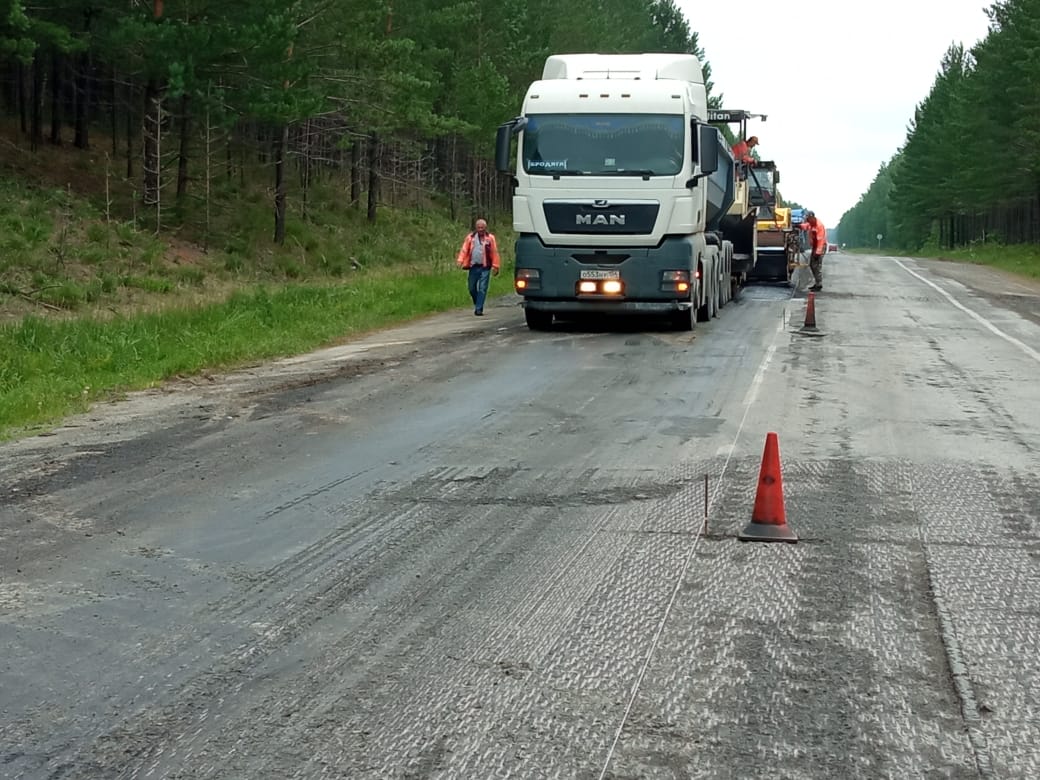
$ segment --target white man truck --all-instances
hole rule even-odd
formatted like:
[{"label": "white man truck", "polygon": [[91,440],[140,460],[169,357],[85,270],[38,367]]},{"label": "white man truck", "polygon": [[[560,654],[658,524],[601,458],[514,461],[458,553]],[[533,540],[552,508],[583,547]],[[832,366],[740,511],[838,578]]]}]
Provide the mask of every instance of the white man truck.
[{"label": "white man truck", "polygon": [[[551,55],[544,64],[543,77],[528,88],[521,115],[499,127],[496,148],[497,168],[514,175],[513,217],[517,236],[514,285],[523,300],[527,325],[535,331],[550,328],[554,319],[583,314],[642,314],[668,317],[680,329],[692,329],[697,321],[711,318],[736,293],[747,269],[734,270],[734,238],[754,251],[754,211],[732,218],[736,183],[732,152],[718,129],[710,125],[702,67],[696,56],[675,54],[600,55],[602,54]],[[514,155],[511,137],[519,137]]]}]

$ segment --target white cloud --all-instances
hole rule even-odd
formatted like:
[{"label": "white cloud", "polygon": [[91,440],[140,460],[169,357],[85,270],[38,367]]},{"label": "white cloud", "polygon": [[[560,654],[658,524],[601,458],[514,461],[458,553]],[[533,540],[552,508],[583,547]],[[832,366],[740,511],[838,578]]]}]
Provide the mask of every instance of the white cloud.
[{"label": "white cloud", "polygon": [[904,142],[915,107],[929,94],[945,51],[955,42],[969,48],[986,36],[989,23],[984,0],[877,0],[855,3],[850,0],[804,0],[798,3],[756,0],[723,3],[700,0],[677,0],[710,64],[716,93],[724,94],[724,108],[739,108],[768,115],[767,122],[753,121],[748,131],[760,137],[759,156],[775,160],[781,172],[781,191],[787,197],[816,210],[826,225],[833,227],[869,187],[882,163],[887,162]]}]

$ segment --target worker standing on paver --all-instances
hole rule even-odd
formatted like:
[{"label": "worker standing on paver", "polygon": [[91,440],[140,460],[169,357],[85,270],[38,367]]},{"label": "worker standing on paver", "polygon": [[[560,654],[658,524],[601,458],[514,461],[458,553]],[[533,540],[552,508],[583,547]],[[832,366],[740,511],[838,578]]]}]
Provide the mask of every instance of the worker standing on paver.
[{"label": "worker standing on paver", "polygon": [[750,164],[754,163],[754,158],[750,153],[759,142],[757,136],[753,135],[746,140],[741,140],[735,143],[732,147],[733,154],[735,161],[739,163]]}]

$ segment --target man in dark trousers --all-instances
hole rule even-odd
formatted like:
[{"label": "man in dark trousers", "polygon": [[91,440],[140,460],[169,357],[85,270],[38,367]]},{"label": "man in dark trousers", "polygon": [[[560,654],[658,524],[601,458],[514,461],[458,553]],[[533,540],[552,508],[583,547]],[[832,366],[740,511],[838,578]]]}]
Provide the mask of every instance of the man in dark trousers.
[{"label": "man in dark trousers", "polygon": [[809,266],[814,278],[814,283],[809,290],[816,291],[822,291],[822,259],[827,250],[827,237],[825,225],[816,217],[814,212],[810,210],[805,213],[804,221],[800,224],[801,228],[808,231],[809,244],[811,253]]},{"label": "man in dark trousers", "polygon": [[498,275],[500,270],[500,257],[494,235],[488,232],[486,220],[478,218],[475,223],[475,230],[467,234],[457,257],[457,264],[468,272],[468,289],[474,305],[474,315],[482,316],[489,285],[490,274]]}]

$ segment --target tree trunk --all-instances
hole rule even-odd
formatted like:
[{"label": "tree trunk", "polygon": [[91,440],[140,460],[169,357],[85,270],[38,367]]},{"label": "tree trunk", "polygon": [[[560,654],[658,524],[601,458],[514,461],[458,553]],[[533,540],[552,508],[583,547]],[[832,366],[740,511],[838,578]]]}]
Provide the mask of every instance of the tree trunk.
[{"label": "tree trunk", "polygon": [[191,123],[191,111],[190,98],[186,93],[181,96],[181,108],[180,139],[178,159],[178,172],[176,192],[177,201],[181,202],[187,192]]},{"label": "tree trunk", "polygon": [[116,105],[117,85],[116,70],[112,68],[110,74],[110,86],[109,95],[110,99],[109,112],[110,128],[111,132],[112,158],[115,159],[118,157],[118,114]]},{"label": "tree trunk", "polygon": [[157,205],[160,197],[160,146],[162,99],[159,81],[154,76],[147,79],[144,100],[143,133],[143,187],[142,198],[145,205]]},{"label": "tree trunk", "polygon": [[307,220],[309,187],[311,176],[311,153],[313,133],[312,120],[308,119],[304,124],[303,133],[301,141],[302,150],[301,191],[301,212],[303,219]]},{"label": "tree trunk", "polygon": [[351,147],[350,182],[350,193],[351,205],[355,208],[359,208],[361,189],[361,174],[360,170],[361,162],[361,146],[360,139],[356,138]]},{"label": "tree trunk", "polygon": [[33,152],[37,151],[42,139],[42,111],[43,67],[38,50],[34,55],[32,66],[32,99],[31,114],[30,147]]},{"label": "tree trunk", "polygon": [[128,80],[127,85],[126,134],[126,178],[131,181],[134,177],[133,154],[133,148],[132,141],[134,136],[133,93],[133,84]]},{"label": "tree trunk", "polygon": [[233,180],[234,164],[233,135],[233,131],[229,131],[226,140],[226,179],[229,184]]},{"label": "tree trunk", "polygon": [[[143,188],[142,197],[145,205],[155,205],[157,218],[156,227],[158,232],[160,209],[161,163],[160,147],[162,128],[162,87],[157,77],[149,75],[146,82],[142,120],[143,136]],[[157,21],[163,17],[164,7],[163,0],[153,0],[153,18]]]},{"label": "tree trunk", "polygon": [[62,72],[63,58],[60,53],[54,52],[51,57],[51,118],[50,143],[59,147],[62,143],[61,131],[62,127],[62,101],[63,83]]},{"label": "tree trunk", "polygon": [[17,64],[17,93],[20,127],[22,134],[27,136],[29,127],[28,120],[29,92],[26,87],[26,78],[27,80],[26,68],[20,60]]},{"label": "tree trunk", "polygon": [[457,167],[457,137],[452,135],[451,157],[448,169],[448,174],[447,183],[449,191],[450,217],[453,222],[457,220],[458,214],[456,165]]},{"label": "tree trunk", "polygon": [[275,223],[274,240],[276,244],[280,245],[284,244],[286,228],[286,201],[285,178],[285,151],[288,144],[289,128],[287,124],[282,126],[281,130],[274,143],[275,173]]},{"label": "tree trunk", "polygon": [[77,149],[85,150],[89,148],[89,119],[92,96],[93,67],[92,56],[88,51],[79,57],[79,71],[76,75],[75,84],[75,127],[74,144]]},{"label": "tree trunk", "polygon": [[1035,183],[1035,198],[1027,204],[1025,216],[1026,224],[1025,229],[1023,232],[1025,241],[1032,243],[1037,233],[1037,226],[1034,217],[1034,207],[1040,208],[1040,176],[1037,176]]},{"label": "tree trunk", "polygon": [[378,166],[379,162],[379,141],[377,133],[371,133],[369,140],[369,177],[368,200],[367,218],[369,222],[375,222],[377,217],[377,210],[379,194],[380,179]]}]

